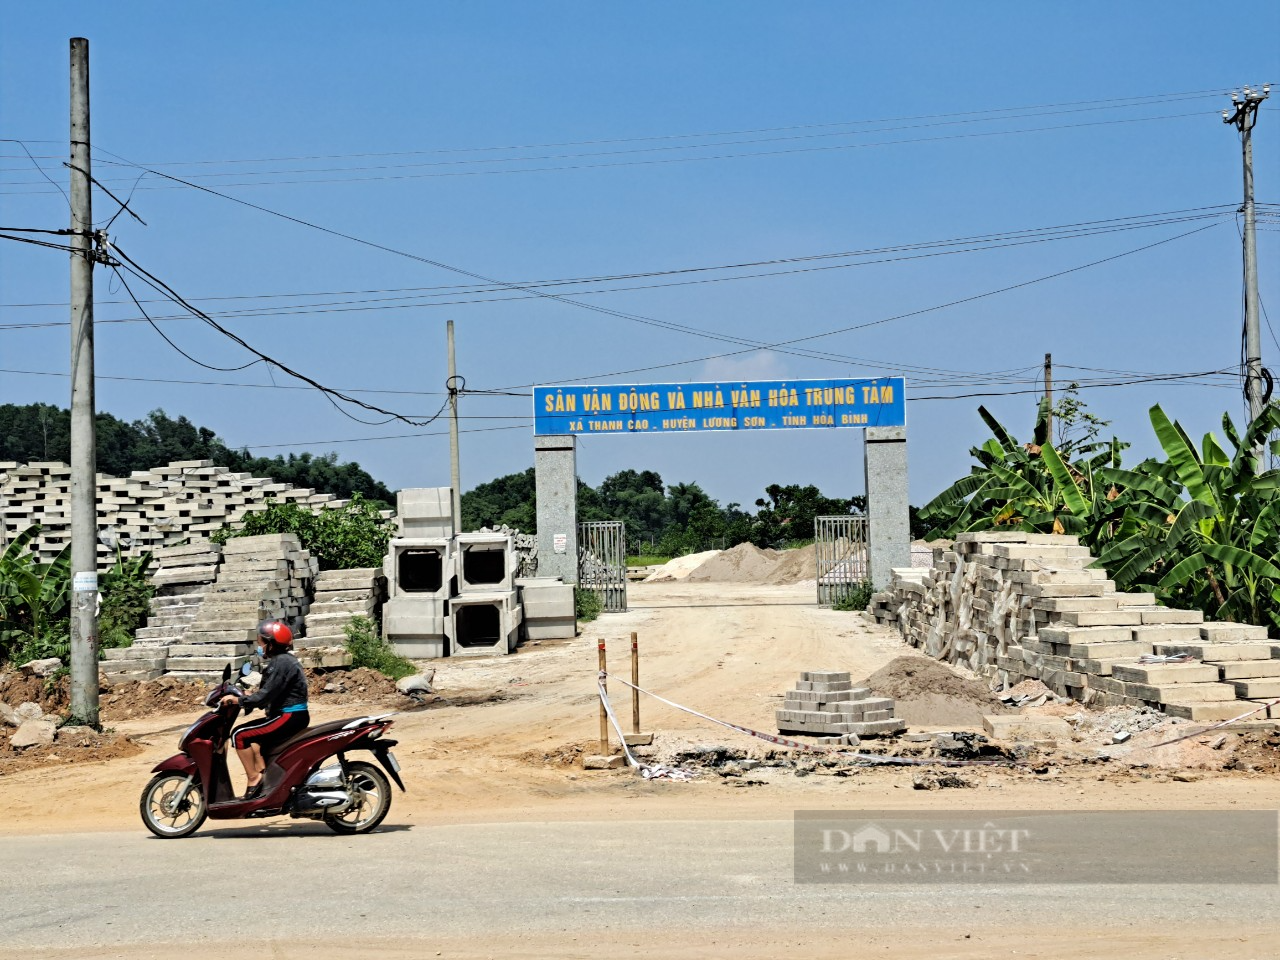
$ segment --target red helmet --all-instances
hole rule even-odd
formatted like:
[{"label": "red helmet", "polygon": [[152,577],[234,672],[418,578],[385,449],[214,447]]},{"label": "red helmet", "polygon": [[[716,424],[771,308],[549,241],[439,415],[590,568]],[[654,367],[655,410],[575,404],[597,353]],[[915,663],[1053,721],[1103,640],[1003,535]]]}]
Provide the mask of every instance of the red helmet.
[{"label": "red helmet", "polygon": [[291,647],[293,642],[293,634],[289,627],[283,622],[279,620],[269,620],[261,623],[258,629],[259,636],[268,642],[287,649]]}]

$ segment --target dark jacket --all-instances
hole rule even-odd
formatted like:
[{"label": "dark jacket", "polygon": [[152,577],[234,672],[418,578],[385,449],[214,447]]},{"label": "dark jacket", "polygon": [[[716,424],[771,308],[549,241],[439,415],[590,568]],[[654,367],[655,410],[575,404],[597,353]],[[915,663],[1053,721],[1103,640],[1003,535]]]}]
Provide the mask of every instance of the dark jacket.
[{"label": "dark jacket", "polygon": [[240,702],[246,714],[260,707],[269,716],[277,716],[287,707],[305,705],[308,699],[308,687],[304,671],[299,661],[290,653],[281,653],[267,660],[262,672],[263,677],[260,689]]}]

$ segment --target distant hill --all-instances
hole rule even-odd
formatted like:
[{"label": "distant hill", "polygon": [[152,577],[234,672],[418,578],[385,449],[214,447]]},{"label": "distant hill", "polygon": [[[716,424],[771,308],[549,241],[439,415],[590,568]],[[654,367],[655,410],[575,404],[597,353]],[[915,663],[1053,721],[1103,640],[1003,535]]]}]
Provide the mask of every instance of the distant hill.
[{"label": "distant hill", "polygon": [[[97,413],[97,469],[101,473],[124,478],[136,470],[147,470],[178,460],[209,460],[238,472],[245,472],[348,499],[354,492],[393,507],[394,493],[354,462],[339,463],[337,454],[316,455],[305,453],[270,458],[251,456],[246,449],[233,450],[210,429],[195,425],[185,417],[172,418],[159,409],[131,423],[105,413]],[[0,459],[20,462],[70,460],[70,411],[50,404],[0,405]]]}]

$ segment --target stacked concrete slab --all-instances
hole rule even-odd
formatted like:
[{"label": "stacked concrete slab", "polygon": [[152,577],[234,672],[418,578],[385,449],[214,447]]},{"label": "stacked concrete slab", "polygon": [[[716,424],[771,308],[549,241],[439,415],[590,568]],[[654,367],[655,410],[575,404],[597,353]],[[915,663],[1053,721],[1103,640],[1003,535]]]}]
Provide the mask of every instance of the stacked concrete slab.
[{"label": "stacked concrete slab", "polygon": [[168,673],[195,679],[215,679],[228,662],[235,670],[247,659],[261,619],[283,619],[301,636],[308,605],[308,588],[317,571],[317,564],[291,532],[229,539],[223,549],[223,559],[216,582],[206,588],[198,619],[188,629],[184,642],[169,645]]},{"label": "stacked concrete slab", "polygon": [[352,659],[347,647],[346,629],[355,617],[375,618],[380,606],[383,582],[381,568],[353,568],[320,572],[313,579],[313,594],[305,620],[305,635],[295,641],[295,652],[304,665],[328,668],[351,665]]},{"label": "stacked concrete slab", "polygon": [[575,637],[577,630],[573,586],[564,583],[557,578],[544,577],[540,578],[522,578],[515,581],[523,614],[521,629],[523,638],[527,640],[568,639]]},{"label": "stacked concrete slab", "polygon": [[849,672],[827,671],[810,671],[802,673],[794,689],[786,694],[782,708],[776,711],[777,725],[780,733],[820,735],[832,742],[857,743],[860,737],[877,736],[902,732],[906,727],[905,722],[893,716],[895,705],[894,699],[873,696],[869,689],[854,687]]},{"label": "stacked concrete slab", "polygon": [[185,642],[190,628],[200,615],[206,588],[216,579],[222,553],[220,546],[203,538],[184,545],[158,548],[154,553],[155,567],[150,577],[157,590],[150,603],[150,612],[146,626],[138,629],[132,647],[106,651],[100,669],[103,677],[114,682],[151,679],[166,673],[170,647]]},{"label": "stacked concrete slab", "polygon": [[[115,560],[114,543],[128,555],[205,538],[225,525],[237,528],[247,513],[265,509],[269,501],[292,502],[317,510],[346,504],[332,495],[231,471],[208,460],[176,461],[166,466],[132,473],[128,479],[97,475],[98,526],[105,543],[99,544],[99,569],[107,569]],[[0,520],[6,540],[36,522],[43,528],[34,548],[41,562],[50,562],[70,540],[70,468],[61,462],[34,462],[21,466],[13,462],[0,462]]]},{"label": "stacked concrete slab", "polygon": [[[895,569],[890,589],[874,595],[868,610],[879,622],[897,625],[906,640],[933,657],[970,668],[1004,687],[1034,677],[1062,696],[1097,705],[1150,705],[1172,715],[1198,720],[1225,719],[1249,710],[1239,699],[1261,699],[1272,689],[1268,677],[1280,677],[1280,645],[1268,644],[1266,627],[1204,621],[1201,612],[1165,608],[1149,593],[1120,593],[1075,537],[1016,533],[976,533],[960,535],[952,546],[934,548],[932,568]],[[1188,654],[1190,663],[1138,663],[1140,657],[1171,657]]]}]

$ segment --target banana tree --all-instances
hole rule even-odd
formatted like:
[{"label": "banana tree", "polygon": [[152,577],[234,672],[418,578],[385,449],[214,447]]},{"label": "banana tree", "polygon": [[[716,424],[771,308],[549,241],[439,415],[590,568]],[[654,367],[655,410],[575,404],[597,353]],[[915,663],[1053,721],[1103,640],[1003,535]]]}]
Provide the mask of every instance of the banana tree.
[{"label": "banana tree", "polygon": [[938,495],[920,511],[920,517],[933,526],[925,538],[952,537],[962,532],[999,529],[1076,534],[1091,545],[1100,527],[1094,519],[1100,515],[1109,517],[1120,509],[1109,487],[1099,482],[1100,471],[1119,467],[1124,444],[1114,438],[1108,443],[1090,443],[1073,452],[1084,455],[1074,462],[1060,453],[1048,440],[1049,405],[1043,399],[1039,407],[1033,442],[1021,443],[982,406],[978,413],[992,431],[993,438],[969,451],[977,462],[969,474]]},{"label": "banana tree", "polygon": [[36,563],[35,555],[27,549],[42,528],[37,524],[28,528],[12,540],[0,556],[0,656],[7,654],[15,644],[44,634],[50,623],[65,614],[69,604],[70,584],[70,546],[65,547],[50,564]]},{"label": "banana tree", "polygon": [[1106,480],[1126,490],[1126,509],[1117,534],[1098,560],[1122,588],[1149,585],[1170,605],[1202,609],[1209,617],[1280,626],[1280,470],[1260,472],[1253,452],[1280,423],[1280,406],[1270,403],[1241,436],[1227,414],[1223,419],[1223,431],[1235,452],[1228,454],[1211,432],[1205,435],[1198,449],[1179,422],[1171,421],[1158,404],[1150,409],[1150,419],[1167,461],[1147,460],[1134,471],[1107,471]]}]

